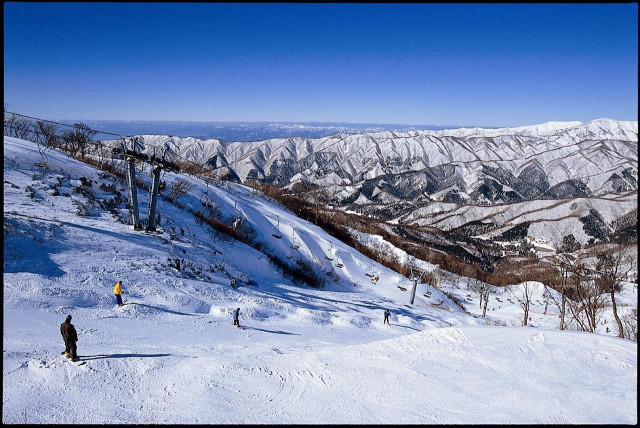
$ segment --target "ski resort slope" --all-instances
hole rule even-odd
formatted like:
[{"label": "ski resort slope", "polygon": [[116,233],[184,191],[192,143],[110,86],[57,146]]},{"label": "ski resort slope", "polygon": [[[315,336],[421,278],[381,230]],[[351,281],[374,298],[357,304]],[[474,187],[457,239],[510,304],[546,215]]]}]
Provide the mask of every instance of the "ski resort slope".
[{"label": "ski resort slope", "polygon": [[[410,281],[363,256],[267,198],[239,185],[207,185],[198,179],[166,173],[162,180],[187,179],[195,187],[178,201],[184,208],[159,200],[160,226],[157,233],[136,232],[126,223],[127,209],[112,191],[119,190],[126,198],[126,183],[53,150],[41,156],[35,143],[4,137],[3,395],[2,421],[10,423],[637,423],[637,345],[630,341],[591,334],[528,328],[487,326],[481,318],[462,312],[441,292],[421,283],[414,306],[409,305]],[[200,208],[205,191],[225,222],[240,217],[254,228],[261,250],[216,235],[185,210]],[[295,285],[267,260],[272,253],[287,261],[303,260],[330,279],[322,290]],[[58,327],[68,313],[79,334],[78,353],[84,365],[76,365],[59,354],[65,349]],[[116,309],[112,289],[116,280],[122,280],[126,305]],[[139,188],[140,216],[145,223],[149,194]],[[241,330],[231,326],[231,312],[239,306]],[[386,307],[392,311],[390,326],[381,323]],[[373,272],[381,277],[376,285],[365,275]],[[293,228],[299,249],[291,249]],[[149,183],[148,172],[138,172],[140,179]],[[338,257],[345,267],[337,268]]]}]

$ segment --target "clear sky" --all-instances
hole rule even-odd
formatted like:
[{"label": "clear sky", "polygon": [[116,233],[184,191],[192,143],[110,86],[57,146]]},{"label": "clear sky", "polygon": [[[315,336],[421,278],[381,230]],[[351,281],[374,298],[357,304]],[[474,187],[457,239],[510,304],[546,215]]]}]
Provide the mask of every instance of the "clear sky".
[{"label": "clear sky", "polygon": [[518,126],[553,121],[587,121],[603,117],[621,120],[638,120],[638,4],[251,4],[177,3],[4,3],[4,100],[14,111],[39,117],[108,120],[277,121],[310,121],[485,126]]}]

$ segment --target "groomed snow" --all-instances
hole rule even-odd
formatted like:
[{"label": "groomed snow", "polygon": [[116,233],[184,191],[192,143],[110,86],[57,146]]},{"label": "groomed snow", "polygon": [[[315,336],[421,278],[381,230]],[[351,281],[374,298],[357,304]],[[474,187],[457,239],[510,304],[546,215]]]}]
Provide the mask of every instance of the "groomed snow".
[{"label": "groomed snow", "polygon": [[[194,190],[179,201],[194,208],[207,190],[226,219],[238,215],[254,226],[265,251],[313,262],[316,269],[332,272],[334,280],[324,290],[294,285],[267,261],[265,254],[243,244],[215,237],[189,214],[161,199],[158,206],[162,219],[158,234],[138,233],[73,190],[81,186],[81,176],[90,179],[97,199],[114,196],[99,190],[99,183],[125,190],[125,182],[98,175],[94,168],[54,151],[47,154],[47,166],[35,165],[43,161],[34,143],[4,137],[4,204],[3,423],[552,423],[637,423],[637,344],[608,336],[540,328],[499,327],[459,310],[432,307],[446,296],[421,283],[414,306],[409,306],[409,280],[373,262],[381,281],[374,285],[366,275],[373,265],[368,259],[273,202],[242,186],[208,186],[193,177]],[[58,326],[69,313],[79,334],[78,353],[87,363],[78,367],[59,354],[64,349]],[[128,305],[116,310],[112,293],[113,283],[121,278]],[[240,306],[243,331],[231,326],[231,310]],[[139,189],[141,219],[145,220],[148,195]],[[291,229],[295,228],[301,249],[290,249]],[[169,267],[167,257],[183,259],[181,270]],[[391,326],[382,325],[384,308],[392,309]],[[81,203],[88,206],[89,218],[74,215]],[[323,258],[328,254],[341,258],[344,269]],[[186,231],[169,240],[169,227]],[[230,277],[238,278],[240,287],[230,288]],[[284,237],[277,241],[270,235],[279,229]],[[165,173],[168,184],[179,177]],[[138,174],[148,183],[148,173]]]}]

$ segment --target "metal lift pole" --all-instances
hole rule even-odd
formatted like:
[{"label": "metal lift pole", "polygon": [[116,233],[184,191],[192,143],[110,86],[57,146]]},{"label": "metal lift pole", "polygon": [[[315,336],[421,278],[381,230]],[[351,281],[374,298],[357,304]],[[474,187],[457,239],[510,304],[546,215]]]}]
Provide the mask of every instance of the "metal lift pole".
[{"label": "metal lift pole", "polygon": [[413,274],[413,270],[411,270],[411,280],[413,280],[413,287],[412,291],[410,304],[413,305],[414,303],[417,286],[418,278],[417,276]]},{"label": "metal lift pole", "polygon": [[132,223],[134,230],[140,229],[139,216],[138,202],[137,197],[137,190],[135,176],[135,159],[133,156],[129,156],[126,158],[127,164],[127,179],[129,190],[129,210]]},{"label": "metal lift pole", "polygon": [[162,167],[158,165],[154,165],[152,171],[152,179],[150,192],[151,194],[151,200],[149,204],[149,208],[148,215],[146,231],[155,231],[156,229],[155,221],[157,205],[158,195],[158,188],[160,180],[160,175]]}]

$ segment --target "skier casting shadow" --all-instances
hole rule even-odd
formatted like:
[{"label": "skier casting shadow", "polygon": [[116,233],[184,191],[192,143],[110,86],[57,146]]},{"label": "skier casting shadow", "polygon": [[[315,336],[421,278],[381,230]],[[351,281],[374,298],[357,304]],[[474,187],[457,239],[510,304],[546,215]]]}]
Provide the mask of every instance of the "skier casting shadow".
[{"label": "skier casting shadow", "polygon": [[65,343],[65,352],[63,353],[65,357],[69,358],[74,362],[78,360],[77,355],[77,347],[76,343],[78,339],[77,334],[75,327],[71,323],[72,316],[68,315],[65,321],[61,324],[60,329],[61,334]]},{"label": "skier casting shadow", "polygon": [[124,303],[121,296],[122,292],[122,281],[118,281],[115,285],[113,291],[118,307],[122,307]]},{"label": "skier casting shadow", "polygon": [[233,317],[233,325],[238,327],[239,329],[243,329],[242,328],[239,323],[239,316],[240,308],[236,308],[238,309],[234,310]]}]

